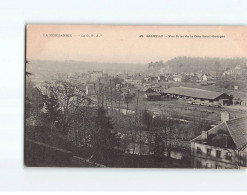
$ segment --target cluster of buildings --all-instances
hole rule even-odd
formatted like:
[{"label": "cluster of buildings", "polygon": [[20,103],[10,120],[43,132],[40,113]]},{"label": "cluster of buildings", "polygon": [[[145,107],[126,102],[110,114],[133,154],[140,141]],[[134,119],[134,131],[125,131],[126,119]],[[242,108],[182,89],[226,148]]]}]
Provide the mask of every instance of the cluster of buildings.
[{"label": "cluster of buildings", "polygon": [[[200,72],[194,73],[183,73],[179,74],[175,73],[174,74],[168,73],[161,75],[149,75],[151,76],[140,74],[128,75],[128,73],[112,75],[107,74],[102,71],[90,71],[87,73],[83,73],[82,81],[85,85],[84,86],[87,95],[94,94],[94,83],[97,83],[100,78],[100,82],[109,82],[109,79],[118,79],[122,85],[121,93],[122,98],[131,90],[133,96],[138,91],[142,93],[144,98],[148,101],[159,101],[159,100],[176,98],[180,99],[201,101],[206,104],[213,102],[222,105],[233,105],[247,107],[247,100],[243,97],[237,97],[224,93],[205,90],[194,88],[185,87],[181,87],[181,82],[188,81],[193,81],[201,84],[202,85],[210,85],[214,83],[217,78],[216,74],[212,72],[204,73]],[[234,91],[238,91],[238,86],[234,86]],[[119,83],[117,83],[117,90],[119,90]]]},{"label": "cluster of buildings", "polygon": [[240,76],[247,73],[246,65],[242,64],[239,64],[232,68],[228,68],[221,73],[221,76],[224,77],[231,76],[233,77]]},{"label": "cluster of buildings", "polygon": [[[222,105],[230,105],[230,104],[243,106],[247,106],[247,100],[243,98],[239,98],[230,96],[224,93],[210,91],[192,88],[176,87],[181,85],[181,82],[194,82],[198,83],[202,85],[210,85],[214,84],[217,79],[218,75],[214,72],[210,72],[204,73],[201,71],[194,73],[167,73],[156,75],[150,75],[138,73],[139,74],[130,75],[127,73],[115,75],[109,75],[101,71],[88,71],[88,73],[83,73],[84,75],[80,77],[82,81],[85,85],[85,90],[87,94],[93,91],[93,85],[99,81],[104,82],[104,80],[109,82],[110,77],[112,79],[116,78],[120,80],[122,84],[122,88],[125,87],[129,90],[133,90],[142,92],[146,100],[151,101],[157,101],[161,100],[165,98],[177,98],[184,99],[199,100],[205,102],[218,102]],[[238,86],[234,86],[234,90],[238,92]],[[238,71],[241,70],[238,66],[234,70]],[[78,81],[78,76],[74,79]]]},{"label": "cluster of buildings", "polygon": [[204,73],[200,71],[201,72],[193,73],[171,73],[152,75],[144,75],[140,74],[132,75],[124,75],[124,77],[123,77],[125,82],[133,85],[140,84],[149,84],[167,82],[184,82],[182,81],[189,82],[195,82],[200,83],[203,85],[207,84],[210,85],[215,83],[215,80],[217,80],[217,76],[215,72],[212,72]]},{"label": "cluster of buildings", "polygon": [[[201,100],[205,102],[213,102],[217,101],[223,105],[237,105],[247,107],[247,100],[243,97],[232,97],[232,95],[228,95],[224,93],[210,91],[193,88],[174,87],[177,86],[181,86],[183,82],[193,82],[203,86],[213,85],[216,81],[218,76],[215,72],[211,72],[205,73],[199,72],[197,73],[189,73],[173,74],[167,73],[163,75],[154,76],[154,75],[150,76],[138,74],[130,76],[126,74],[121,76],[119,74],[119,78],[122,78],[123,82],[126,86],[134,88],[144,93],[144,98],[151,101],[155,100],[156,101],[168,96],[170,97],[185,98],[183,99],[190,98],[197,99]],[[233,88],[233,91],[238,91],[239,88],[236,84]],[[198,94],[202,94],[199,97]]]},{"label": "cluster of buildings", "polygon": [[[224,169],[247,168],[247,117],[230,119],[230,113],[224,112],[221,115],[222,122],[211,129],[207,131],[203,131],[199,136],[191,140],[191,167],[198,168],[209,168]],[[230,72],[224,71],[221,75],[206,73],[205,74],[199,73],[194,74],[192,73],[167,75],[163,76],[157,76],[133,77],[123,80],[127,83],[135,86],[139,90],[143,91],[144,97],[147,101],[159,101],[165,99],[181,99],[187,101],[191,101],[200,102],[204,105],[210,106],[213,103],[218,103],[223,106],[228,105],[236,105],[247,106],[247,100],[243,98],[234,98],[233,96],[226,93],[179,86],[177,87],[170,87],[167,83],[170,81],[174,82],[193,81],[202,85],[210,85],[214,84],[218,76],[223,76],[235,73],[239,71],[237,67],[236,70]],[[234,90],[238,92],[238,86],[234,86]]]},{"label": "cluster of buildings", "polygon": [[[222,122],[208,131],[202,131],[201,135],[191,140],[191,167],[198,168],[212,168],[223,169],[242,168],[247,167],[247,117],[230,119],[230,114],[224,111],[221,116]],[[169,85],[169,81],[176,83],[182,82],[185,79],[198,82],[202,85],[208,85],[214,82],[216,77],[209,74],[200,74],[202,73],[192,74],[182,74],[184,75],[172,74],[174,75],[169,74],[156,76],[145,76],[138,74],[131,76],[125,74],[112,77],[121,80],[122,85],[121,92],[121,98],[130,94],[134,95],[136,91],[142,92],[144,98],[148,101],[159,101],[165,99],[179,99],[187,101],[201,102],[204,105],[210,105],[210,103],[218,103],[222,105],[240,105],[247,106],[247,100],[235,98],[231,95],[222,92],[218,92],[194,88],[177,86],[179,87],[172,87]],[[99,79],[103,81],[104,77],[109,79],[109,75],[104,74],[102,71],[89,71],[87,78],[88,81],[86,87],[86,93],[90,95],[90,89],[93,90],[93,83],[97,83]],[[119,82],[115,87],[119,88]]]}]

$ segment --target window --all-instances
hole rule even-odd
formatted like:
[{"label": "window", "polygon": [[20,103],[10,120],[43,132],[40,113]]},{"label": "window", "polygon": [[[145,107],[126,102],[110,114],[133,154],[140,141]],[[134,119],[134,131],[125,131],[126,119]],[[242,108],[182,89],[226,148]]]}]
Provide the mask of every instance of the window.
[{"label": "window", "polygon": [[232,160],[232,153],[230,152],[226,152],[226,159],[228,160]]},{"label": "window", "polygon": [[240,152],[239,155],[239,162],[240,166],[246,166],[246,157],[244,153],[242,152]]},{"label": "window", "polygon": [[223,147],[227,147],[228,145],[228,136],[225,134],[223,134]]},{"label": "window", "polygon": [[201,148],[197,147],[197,154],[202,154]]},{"label": "window", "polygon": [[207,149],[207,156],[210,156],[211,154],[211,149]]},{"label": "window", "polygon": [[217,158],[221,158],[221,151],[220,150],[216,150],[216,156]]}]

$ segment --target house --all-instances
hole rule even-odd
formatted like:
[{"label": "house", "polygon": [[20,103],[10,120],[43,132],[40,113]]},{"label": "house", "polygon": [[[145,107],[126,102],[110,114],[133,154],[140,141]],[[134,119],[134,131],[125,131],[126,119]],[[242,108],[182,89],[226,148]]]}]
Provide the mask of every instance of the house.
[{"label": "house", "polygon": [[152,90],[158,92],[162,91],[161,90],[161,85],[157,84],[159,83],[155,83],[151,85]]},{"label": "house", "polygon": [[222,122],[218,125],[207,131],[202,131],[201,135],[191,140],[191,154],[192,158],[191,165],[192,167],[197,168],[232,169],[239,169],[247,167],[247,118],[238,118],[230,119],[229,113],[222,113]]},{"label": "house", "polygon": [[146,89],[145,92],[146,93],[151,93],[156,92],[151,88],[150,87]]},{"label": "house", "polygon": [[94,81],[92,82],[96,81],[103,76],[103,71],[88,71],[89,75],[90,75],[91,81]]},{"label": "house", "polygon": [[158,76],[158,82],[168,82],[168,81],[167,77],[166,77],[162,75]]},{"label": "house", "polygon": [[150,88],[146,90],[144,95],[144,99],[148,101],[160,101],[161,99],[161,94],[157,92]]},{"label": "house", "polygon": [[158,83],[158,78],[159,80],[158,76],[151,76],[150,79],[151,83]]},{"label": "house", "polygon": [[168,76],[167,74],[167,81],[173,81],[173,76],[169,74]]},{"label": "house", "polygon": [[181,82],[182,78],[181,80],[181,77],[177,77],[177,76],[172,79],[176,82]]},{"label": "house", "polygon": [[240,70],[241,69],[241,65],[236,65],[235,69],[238,70]]},{"label": "house", "polygon": [[205,73],[202,77],[202,81],[207,81],[208,79],[206,74]]},{"label": "house", "polygon": [[147,83],[148,82],[150,82],[151,78],[149,77],[145,77],[144,76],[143,81]]}]

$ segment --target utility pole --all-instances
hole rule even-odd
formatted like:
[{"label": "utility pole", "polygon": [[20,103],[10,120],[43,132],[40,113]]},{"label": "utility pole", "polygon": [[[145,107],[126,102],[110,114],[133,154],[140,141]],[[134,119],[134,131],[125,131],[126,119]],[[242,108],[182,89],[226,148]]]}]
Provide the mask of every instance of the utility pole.
[{"label": "utility pole", "polygon": [[114,81],[115,87],[115,98],[114,96],[115,100],[115,104],[117,100],[116,101],[117,92],[116,85],[116,81]]},{"label": "utility pole", "polygon": [[101,94],[100,85],[100,77],[98,80],[98,86],[99,84],[98,89],[99,99],[98,97],[99,101],[98,99],[99,103],[99,108],[100,106],[100,98]]},{"label": "utility pole", "polygon": [[112,83],[110,78],[110,86],[111,100],[111,108],[113,113],[113,103],[112,100],[113,102],[112,93]]},{"label": "utility pole", "polygon": [[104,92],[103,88],[104,90],[103,84],[102,82],[101,87],[101,95],[102,105],[102,109],[104,106]]},{"label": "utility pole", "polygon": [[108,110],[108,106],[107,103],[108,99],[108,95],[107,90],[108,92],[106,85],[105,88],[105,102],[106,110]]},{"label": "utility pole", "polygon": [[125,100],[127,105],[127,113],[128,111],[129,102],[130,98],[130,93],[128,89],[127,98],[127,100],[125,96]]},{"label": "utility pole", "polygon": [[120,112],[120,105],[121,101],[120,103],[121,99],[121,82],[120,82],[119,95],[119,114]]},{"label": "utility pole", "polygon": [[137,94],[136,108],[135,119],[135,126],[134,141],[133,154],[135,153],[136,138],[137,130],[137,116],[138,112],[137,114],[138,110],[138,106],[139,98],[139,91],[138,89]]},{"label": "utility pole", "polygon": [[98,91],[96,89],[96,84],[94,82],[94,90],[96,95],[98,108],[99,108],[99,98]]}]

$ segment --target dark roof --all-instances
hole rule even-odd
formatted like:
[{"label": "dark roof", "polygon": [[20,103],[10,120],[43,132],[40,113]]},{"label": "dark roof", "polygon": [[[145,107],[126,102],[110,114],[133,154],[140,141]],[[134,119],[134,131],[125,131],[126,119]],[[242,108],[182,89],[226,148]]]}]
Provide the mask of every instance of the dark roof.
[{"label": "dark roof", "polygon": [[226,121],[226,124],[229,130],[229,132],[232,138],[238,149],[244,147],[247,143],[247,118],[238,118],[236,119],[232,119],[228,121]]},{"label": "dark roof", "polygon": [[[229,131],[229,133],[233,140],[238,150],[239,149],[240,149],[247,145],[247,118],[234,118],[236,119],[231,119],[225,122],[223,122],[213,128],[208,131],[208,134],[217,133],[218,130],[221,129],[225,129]],[[202,136],[200,135],[192,140],[190,141],[195,142],[197,142],[201,140],[202,138]]]},{"label": "dark roof", "polygon": [[161,85],[157,83],[155,83],[150,86],[154,87],[158,86],[156,87],[161,87]]},{"label": "dark roof", "polygon": [[225,93],[211,91],[194,88],[180,87],[172,87],[168,89],[163,92],[169,94],[181,95],[190,97],[199,98],[208,99],[212,100],[215,99]]},{"label": "dark roof", "polygon": [[154,93],[146,93],[147,96],[161,96],[161,94],[156,92],[152,92]]},{"label": "dark roof", "polygon": [[145,92],[147,94],[156,92],[154,90],[149,87],[148,88]]}]

